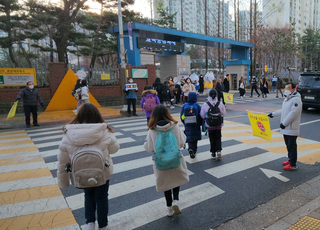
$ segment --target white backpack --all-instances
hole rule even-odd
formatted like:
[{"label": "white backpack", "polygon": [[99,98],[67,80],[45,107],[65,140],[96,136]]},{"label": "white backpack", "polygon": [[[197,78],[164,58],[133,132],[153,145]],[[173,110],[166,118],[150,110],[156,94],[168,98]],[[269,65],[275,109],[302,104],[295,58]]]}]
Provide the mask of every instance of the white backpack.
[{"label": "white backpack", "polygon": [[102,151],[99,145],[86,145],[77,150],[71,160],[71,181],[74,186],[78,188],[84,188],[95,187],[100,186],[105,184],[110,177],[109,166],[109,162],[105,159]]}]

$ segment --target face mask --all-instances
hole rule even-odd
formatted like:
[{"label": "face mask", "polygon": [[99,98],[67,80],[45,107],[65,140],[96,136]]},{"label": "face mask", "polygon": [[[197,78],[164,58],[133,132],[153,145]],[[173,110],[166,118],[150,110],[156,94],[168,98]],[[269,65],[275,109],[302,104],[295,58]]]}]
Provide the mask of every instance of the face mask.
[{"label": "face mask", "polygon": [[129,80],[129,83],[133,83],[133,80]]},{"label": "face mask", "polygon": [[35,88],[34,87],[34,85],[27,86],[31,89]]},{"label": "face mask", "polygon": [[287,90],[285,90],[284,95],[286,97],[288,97],[291,93],[291,91]]}]

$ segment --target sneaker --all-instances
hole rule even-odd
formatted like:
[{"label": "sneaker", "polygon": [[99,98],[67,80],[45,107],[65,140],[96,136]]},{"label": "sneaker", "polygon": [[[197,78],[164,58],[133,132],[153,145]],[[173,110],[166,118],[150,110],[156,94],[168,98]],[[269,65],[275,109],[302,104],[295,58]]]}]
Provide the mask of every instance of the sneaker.
[{"label": "sneaker", "polygon": [[87,224],[86,229],[87,230],[95,230],[95,223],[93,222],[91,222]]},{"label": "sneaker", "polygon": [[40,126],[40,125],[36,123],[36,124],[33,125],[35,126]]},{"label": "sneaker", "polygon": [[260,95],[257,96],[260,97]]},{"label": "sneaker", "polygon": [[102,228],[99,228],[99,230],[107,230],[107,226],[106,226]]},{"label": "sneaker", "polygon": [[77,110],[73,110],[73,112],[76,116],[77,114]]},{"label": "sneaker", "polygon": [[283,167],[284,170],[292,171],[290,170],[296,170],[297,168],[297,164],[296,166],[292,166],[289,164]]},{"label": "sneaker", "polygon": [[26,128],[30,128],[30,125],[26,125]]},{"label": "sneaker", "polygon": [[170,109],[174,109],[175,107],[174,106],[170,106]]},{"label": "sneaker", "polygon": [[181,212],[178,205],[178,200],[174,200],[172,206],[173,211],[174,209],[174,215],[178,215],[182,213]]},{"label": "sneaker", "polygon": [[214,152],[215,153],[211,153],[211,156],[214,158],[216,158],[216,153]]},{"label": "sneaker", "polygon": [[279,98],[277,95],[275,98]]},{"label": "sneaker", "polygon": [[221,157],[221,152],[217,152],[217,158],[220,159],[221,159],[222,155]]},{"label": "sneaker", "polygon": [[174,213],[174,211],[172,207],[167,207],[167,215],[168,217],[172,217]]},{"label": "sneaker", "polygon": [[242,95],[241,97],[240,95],[240,99],[243,99]]},{"label": "sneaker", "polygon": [[133,116],[139,116],[137,114],[133,114]]},{"label": "sneaker", "polygon": [[285,166],[291,163],[288,161],[286,161],[281,164]]},{"label": "sneaker", "polygon": [[193,150],[191,149],[189,149],[190,158],[193,159],[195,158],[195,154]]},{"label": "sneaker", "polygon": [[252,96],[249,97],[252,98]]}]

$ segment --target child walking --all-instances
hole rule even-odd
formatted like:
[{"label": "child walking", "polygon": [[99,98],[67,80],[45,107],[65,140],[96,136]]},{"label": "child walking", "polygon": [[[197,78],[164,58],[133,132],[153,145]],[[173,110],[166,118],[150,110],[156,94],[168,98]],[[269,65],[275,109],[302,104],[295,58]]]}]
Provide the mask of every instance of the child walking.
[{"label": "child walking", "polygon": [[89,90],[87,86],[87,82],[85,79],[81,80],[79,80],[81,79],[77,80],[77,83],[72,92],[72,93],[74,96],[78,101],[76,110],[73,111],[76,116],[77,114],[77,113],[82,104],[89,103]]},{"label": "child walking", "polygon": [[152,89],[153,88],[149,85],[145,86],[143,93],[142,91],[142,96],[140,105],[142,110],[145,110],[145,114],[147,119],[147,123],[148,123],[151,116],[153,110],[156,105],[160,104],[160,101],[157,95],[157,91]]},{"label": "child walking", "polygon": [[189,154],[192,159],[196,156],[198,140],[201,140],[201,127],[203,119],[202,118],[200,114],[201,108],[201,107],[197,102],[197,93],[193,92],[190,92],[188,96],[188,102],[184,104],[184,105],[181,110],[180,116],[183,123],[185,127],[185,131],[184,131],[187,138],[186,142],[188,143],[188,148]]},{"label": "child walking", "polygon": [[[79,188],[83,188],[85,196],[85,217],[87,225],[87,230],[95,230],[95,224],[96,218],[95,214],[97,210],[98,225],[100,230],[106,230],[108,223],[108,198],[109,180],[113,170],[113,164],[110,155],[116,153],[120,148],[112,129],[107,125],[95,105],[88,103],[81,106],[76,117],[67,125],[65,127],[65,135],[62,140],[59,147],[58,162],[59,162],[57,175],[58,179],[58,184],[60,188],[65,188],[69,186],[69,173],[71,169],[74,170],[79,170],[75,175],[79,176],[78,186],[74,183]],[[78,163],[81,155],[80,152],[84,147],[89,145],[92,148],[99,149],[99,155],[102,163],[97,165],[106,165],[100,170],[103,176],[95,177],[90,173],[96,173],[92,163],[98,158],[86,157],[87,160],[85,164]],[[100,186],[85,185],[81,183],[91,183],[92,180],[94,185],[100,182]],[[86,170],[87,174],[81,173],[78,174],[78,172]],[[90,167],[85,169],[81,167],[85,168],[88,162]],[[89,153],[85,152],[82,156],[82,157]],[[99,181],[99,178],[106,178],[103,180]],[[77,162],[75,159],[77,154]],[[70,170],[68,170],[69,165]]]},{"label": "child walking", "polygon": [[215,89],[211,89],[209,93],[208,102],[207,102],[202,105],[201,111],[200,113],[202,118],[205,119],[205,124],[206,128],[208,131],[210,143],[210,150],[211,154],[214,159],[216,158],[216,154],[218,159],[221,159],[221,152],[222,148],[221,139],[221,129],[223,125],[223,118],[226,114],[226,110],[224,105],[220,102],[218,102],[217,96],[217,92]]},{"label": "child walking", "polygon": [[[177,215],[181,213],[179,206],[179,194],[180,186],[186,184],[189,180],[186,163],[183,156],[179,150],[185,145],[186,137],[177,124],[178,122],[173,119],[169,111],[165,106],[160,104],[155,107],[150,118],[148,125],[149,129],[144,147],[147,152],[154,153],[153,158],[153,168],[156,178],[156,190],[159,192],[164,192],[167,206],[167,216]],[[163,162],[163,156],[166,156],[167,161]]]}]

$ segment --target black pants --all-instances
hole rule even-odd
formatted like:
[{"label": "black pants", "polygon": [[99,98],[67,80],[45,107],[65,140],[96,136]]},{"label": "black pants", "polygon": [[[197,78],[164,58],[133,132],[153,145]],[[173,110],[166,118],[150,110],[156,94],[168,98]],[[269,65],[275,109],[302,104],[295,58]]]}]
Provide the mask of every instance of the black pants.
[{"label": "black pants", "polygon": [[221,131],[220,129],[218,130],[208,130],[209,137],[210,141],[210,152],[213,153],[217,152],[221,152],[222,148],[221,139]]},{"label": "black pants", "polygon": [[180,103],[181,93],[180,92],[176,94],[175,95],[176,104]]},{"label": "black pants", "polygon": [[221,98],[224,105],[225,105],[223,94],[224,93],[218,93],[218,101],[221,101]]},{"label": "black pants", "polygon": [[245,93],[245,89],[240,88],[239,90],[240,92],[240,97],[244,95]]},{"label": "black pants", "polygon": [[197,151],[197,147],[198,141],[194,141],[192,142],[188,142],[188,146],[190,150],[191,148],[194,152],[195,154]]},{"label": "black pants", "polygon": [[284,138],[288,153],[288,158],[291,166],[295,166],[297,161],[297,144],[296,139],[297,141],[297,136],[294,136],[284,135]]},{"label": "black pants", "polygon": [[25,121],[27,126],[30,126],[30,115],[32,112],[33,118],[33,125],[38,124],[37,117],[37,106],[24,105],[23,108],[24,106],[25,117]]},{"label": "black pants", "polygon": [[[171,207],[172,205],[173,200],[178,200],[179,200],[179,191],[180,187],[179,186],[175,188],[174,188],[171,190],[165,191],[164,193],[166,201],[168,207]],[[172,191],[173,193],[173,199],[172,198]]]},{"label": "black pants", "polygon": [[128,114],[131,114],[131,105],[132,103],[133,113],[134,114],[136,114],[136,99],[127,99],[127,103],[128,107],[127,110]]},{"label": "black pants", "polygon": [[260,96],[259,91],[258,93],[257,86],[256,85],[252,85],[251,92],[251,98],[253,95],[253,90],[255,90],[255,91],[258,95],[259,96]]}]

